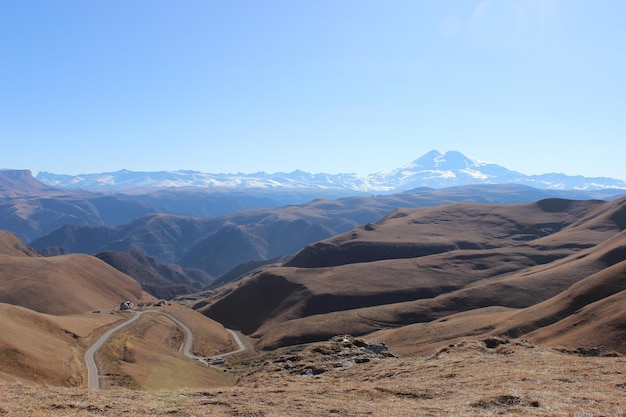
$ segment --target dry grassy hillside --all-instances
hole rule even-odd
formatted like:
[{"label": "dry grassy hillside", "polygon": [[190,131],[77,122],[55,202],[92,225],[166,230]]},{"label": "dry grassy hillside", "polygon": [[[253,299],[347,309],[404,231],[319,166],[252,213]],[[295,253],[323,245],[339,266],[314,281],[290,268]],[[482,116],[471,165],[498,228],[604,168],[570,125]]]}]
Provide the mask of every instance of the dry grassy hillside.
[{"label": "dry grassy hillside", "polygon": [[97,310],[111,310],[119,306],[122,301],[129,300],[133,302],[152,301],[153,297],[143,292],[140,285],[133,279],[94,257],[83,255],[70,255],[51,257],[42,257],[22,243],[20,239],[7,232],[0,232],[0,302],[25,307],[39,312],[57,315],[77,314]]},{"label": "dry grassy hillside", "polygon": [[[269,349],[280,346],[320,340],[342,333],[361,334],[419,323],[428,323],[435,327],[454,314],[493,308],[505,308],[519,312],[559,295],[580,281],[606,270],[604,281],[614,283],[611,292],[599,293],[600,299],[625,289],[623,281],[610,267],[626,258],[623,229],[626,225],[626,199],[609,202],[548,199],[533,204],[513,205],[493,205],[459,204],[433,208],[396,210],[376,224],[369,224],[347,233],[305,248],[284,265],[249,276],[221,296],[198,305],[206,315],[258,337],[258,346]],[[445,330],[449,324],[444,324],[440,335],[427,339],[434,343],[468,335],[490,333],[498,323],[501,332],[523,334],[562,319],[556,316],[539,322],[533,327],[530,312],[521,323],[513,322],[507,327],[490,319],[505,317],[500,313],[473,316],[477,326],[460,331]],[[617,322],[612,322],[619,337],[625,335]],[[622,349],[621,344],[611,343],[608,347]],[[575,312],[561,306],[566,316]],[[585,300],[592,300],[594,296],[587,294]]]},{"label": "dry grassy hillside", "polygon": [[17,256],[26,256],[33,257],[38,256],[37,252],[23,244],[22,240],[13,234],[4,230],[0,230],[0,254],[4,255]]},{"label": "dry grassy hillside", "polygon": [[[626,353],[626,198],[609,203],[551,200],[517,206],[457,205],[425,210],[397,210],[381,221],[309,247],[285,265],[256,272],[215,292],[215,298],[202,301],[202,312],[249,333],[266,349],[288,345],[250,358],[251,353],[229,358],[223,368],[210,368],[184,357],[180,350],[185,333],[164,316],[149,313],[114,335],[96,355],[106,389],[101,391],[45,385],[84,385],[84,350],[125,314],[107,314],[122,298],[146,299],[135,281],[87,255],[42,258],[0,234],[0,299],[19,300],[23,306],[0,304],[0,415],[29,416],[201,416],[312,416],[499,415],[522,416],[625,416],[626,362],[618,353]],[[220,324],[179,305],[148,308],[165,309],[194,330],[194,352],[202,357],[224,353],[236,345]],[[328,340],[330,336],[347,333],[365,335],[362,340],[344,336]],[[36,312],[30,309],[43,308],[60,316]],[[107,305],[99,315],[90,311]]]},{"label": "dry grassy hillside", "polygon": [[425,357],[413,358],[367,353],[350,342],[328,342],[269,353],[252,361],[241,363],[232,369],[239,377],[237,384],[231,387],[147,391],[122,389],[100,391],[1,383],[0,413],[13,416],[145,416],[266,416],[270,417],[339,415],[352,417],[367,416],[528,416],[545,417],[626,416],[624,401],[626,362],[623,357],[588,357],[544,349],[521,340],[466,340]]},{"label": "dry grassy hillside", "polygon": [[[32,381],[48,384],[78,386],[86,384],[85,351],[113,324],[127,319],[128,315],[117,312],[120,302],[129,300],[137,304],[157,301],[153,297],[144,292],[136,281],[94,257],[86,255],[69,255],[43,258],[27,248],[19,239],[8,233],[1,233],[0,238],[0,381]],[[185,381],[187,386],[201,386],[233,383],[221,374],[217,375],[179,353],[180,344],[185,337],[181,330],[170,321],[156,318],[153,325],[148,325],[145,332],[133,335],[133,351],[138,348],[136,357],[148,357],[152,360],[139,360],[134,369],[119,371],[125,378],[160,369],[152,378],[137,379],[136,387],[152,387],[161,379],[168,380],[166,373],[184,369],[176,381]],[[164,308],[192,329],[194,336],[193,350],[199,355],[210,356],[234,349],[235,344],[221,325],[190,309],[175,305],[171,305]],[[106,356],[99,361],[99,366],[117,369],[123,361],[121,357]],[[116,346],[114,341],[105,345],[106,350]],[[163,332],[164,324],[175,337]]]},{"label": "dry grassy hillside", "polygon": [[131,278],[92,256],[76,254],[44,258],[18,257],[7,255],[0,255],[0,302],[22,306],[40,312],[58,315],[82,313],[94,310],[111,310],[119,306],[122,301],[129,300],[135,303],[154,300],[154,298],[142,291],[141,286]]},{"label": "dry grassy hillside", "polygon": [[0,303],[0,380],[26,380],[50,384],[72,386],[81,385],[85,377],[84,362],[84,345],[80,339],[88,339],[94,330],[121,319],[119,316],[106,314],[93,314],[59,317],[35,312],[26,308]]},{"label": "dry grassy hillside", "polygon": [[[108,376],[102,380],[103,388],[175,389],[186,388],[202,388],[233,385],[235,381],[233,377],[219,369],[208,367],[183,355],[179,350],[185,338],[183,331],[168,318],[159,314],[144,314],[139,320],[115,334],[106,346],[98,352],[96,358],[103,366],[101,373]],[[194,330],[194,351],[197,355],[207,357],[235,349],[234,343],[220,325],[192,310],[176,305],[172,305],[158,309],[174,314]]]},{"label": "dry grassy hillside", "polygon": [[622,261],[582,280],[555,296],[528,308],[518,309],[499,307],[488,307],[455,314],[430,322],[418,323],[393,329],[383,330],[369,334],[368,339],[383,340],[403,355],[420,355],[429,353],[440,347],[464,338],[484,334],[522,336],[533,342],[546,346],[560,346],[573,350],[580,348],[597,348],[604,352],[626,352],[626,338],[624,332],[626,328],[626,261]]}]

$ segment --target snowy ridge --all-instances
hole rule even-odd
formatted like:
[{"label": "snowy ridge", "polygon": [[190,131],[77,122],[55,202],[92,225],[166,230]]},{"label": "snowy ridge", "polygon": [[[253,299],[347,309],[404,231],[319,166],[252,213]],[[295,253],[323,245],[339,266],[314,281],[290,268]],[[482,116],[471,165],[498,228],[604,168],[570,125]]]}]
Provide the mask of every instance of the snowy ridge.
[{"label": "snowy ridge", "polygon": [[528,176],[495,164],[486,163],[454,151],[443,153],[433,150],[414,161],[394,170],[361,176],[349,173],[333,174],[322,173],[314,174],[298,170],[288,173],[272,173],[259,172],[251,174],[238,173],[234,174],[216,174],[185,170],[178,171],[136,172],[125,170],[109,173],[82,174],[74,176],[41,172],[35,177],[40,181],[51,186],[63,188],[107,191],[127,189],[177,187],[194,187],[240,189],[254,188],[259,189],[307,189],[340,190],[387,193],[400,192],[420,187],[439,188],[471,184],[501,184],[512,183],[547,189],[568,189],[587,190],[610,189],[626,189],[626,181],[602,177],[592,178],[554,173]]}]

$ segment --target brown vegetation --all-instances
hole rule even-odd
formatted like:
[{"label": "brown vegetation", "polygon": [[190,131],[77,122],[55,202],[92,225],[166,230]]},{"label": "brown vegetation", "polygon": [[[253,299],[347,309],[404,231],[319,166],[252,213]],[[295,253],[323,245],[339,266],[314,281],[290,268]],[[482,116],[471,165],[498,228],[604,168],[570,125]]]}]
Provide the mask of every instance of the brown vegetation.
[{"label": "brown vegetation", "polygon": [[[626,416],[623,399],[626,386],[625,338],[626,321],[626,198],[612,202],[551,200],[515,206],[489,206],[466,204],[418,210],[399,209],[380,221],[308,247],[284,265],[256,272],[218,291],[198,305],[204,313],[249,333],[265,351],[257,356],[230,357],[222,368],[205,367],[179,353],[185,335],[171,320],[159,315],[146,315],[114,335],[97,356],[108,389],[96,392],[78,388],[61,388],[32,384],[81,385],[84,380],[83,350],[119,318],[119,314],[95,314],[90,311],[124,299],[149,300],[133,279],[84,254],[43,259],[21,248],[9,237],[0,238],[0,299],[23,306],[0,304],[0,378],[4,395],[0,400],[0,415],[88,415],[129,416],[174,415],[186,416],[399,415]],[[209,357],[235,347],[222,326],[182,306],[161,307],[187,323],[196,332],[195,354]],[[391,352],[367,350],[375,340],[387,343]],[[346,333],[362,335],[363,339],[341,338],[326,341],[332,336]]]},{"label": "brown vegetation", "polygon": [[[137,305],[144,304],[152,306],[156,300],[144,292],[136,281],[94,257],[86,255],[68,255],[53,257],[42,257],[31,251],[10,233],[1,233],[0,238],[0,379],[7,381],[34,381],[47,384],[81,386],[86,382],[85,352],[106,330],[127,317],[117,312],[120,302],[130,300]],[[132,342],[139,348],[127,351],[143,369],[129,371],[122,377],[127,379],[150,369],[167,369],[178,368],[190,370],[189,375],[174,373],[180,377],[172,381],[186,381],[188,386],[224,384],[224,375],[217,377],[205,368],[201,369],[192,360],[177,352],[184,335],[171,321],[156,320],[154,328],[147,333],[160,335],[145,340],[141,338]],[[199,355],[210,356],[234,349],[236,345],[221,325],[190,309],[175,305],[151,307],[170,312],[189,326],[195,333],[193,349]],[[116,368],[131,356],[101,358],[100,365]],[[155,386],[156,381],[168,381],[161,370],[161,377],[139,379],[139,386]],[[176,337],[162,336],[164,322]],[[132,326],[127,332],[134,331]]]},{"label": "brown vegetation", "polygon": [[[370,355],[368,361],[351,361],[350,352],[358,352],[358,348],[326,343],[269,353],[251,362],[245,362],[230,371],[241,374],[237,384],[231,387],[146,391],[122,389],[95,391],[5,383],[1,387],[4,395],[0,399],[0,414],[37,417],[54,415],[65,416],[151,416],[174,415],[183,417],[200,416],[270,416],[278,417],[298,415],[319,416],[337,415],[348,416],[446,416],[450,415],[481,416],[490,415],[559,417],[576,416],[626,416],[623,400],[625,389],[626,362],[623,357],[588,357],[543,349],[518,340],[501,340],[494,346],[488,341],[475,339],[448,346],[434,355],[416,358]],[[308,369],[312,372],[298,372]]]},{"label": "brown vegetation", "polygon": [[[258,346],[267,349],[325,339],[339,333],[365,334],[384,329],[395,338],[406,331],[405,340],[417,339],[419,347],[412,348],[417,352],[457,338],[480,334],[527,335],[549,343],[577,345],[593,334],[593,324],[587,327],[562,320],[589,305],[579,318],[590,324],[600,310],[611,311],[598,323],[605,335],[591,340],[602,342],[606,348],[624,351],[623,307],[618,306],[626,286],[624,280],[626,199],[610,202],[549,199],[532,204],[497,206],[464,204],[430,208],[396,210],[380,221],[305,248],[282,266],[256,273],[198,305],[199,309],[212,318],[238,328],[258,338]],[[451,326],[446,320],[465,312],[476,326]],[[506,314],[490,314],[495,308],[506,308]]]},{"label": "brown vegetation", "polygon": [[91,313],[80,315],[59,317],[35,312],[26,308],[0,303],[0,380],[28,380],[48,384],[71,386],[81,386],[85,379],[84,350],[94,330],[108,325],[120,319],[117,315],[102,314],[95,315]]},{"label": "brown vegetation", "polygon": [[[144,314],[139,320],[115,334],[96,356],[96,360],[102,364],[101,374],[107,376],[100,380],[103,388],[123,387],[130,388],[157,389],[198,388],[204,387],[227,386],[234,384],[234,379],[220,370],[216,370],[184,356],[180,351],[185,338],[183,331],[168,318],[159,314]],[[204,329],[204,336],[199,343],[194,344],[195,350],[215,352],[228,346],[230,340],[222,336],[225,332],[213,323],[208,324],[216,328],[211,332]],[[218,340],[209,341],[206,336],[218,336]],[[199,314],[194,321],[205,322]],[[184,309],[179,307],[175,309],[178,313]]]},{"label": "brown vegetation", "polygon": [[155,299],[142,291],[141,287],[136,281],[94,257],[87,255],[74,254],[54,257],[35,257],[0,255],[0,302],[22,306],[40,312],[58,315],[76,314],[94,310],[102,310],[109,311],[117,307],[121,301],[130,300],[135,303]]}]

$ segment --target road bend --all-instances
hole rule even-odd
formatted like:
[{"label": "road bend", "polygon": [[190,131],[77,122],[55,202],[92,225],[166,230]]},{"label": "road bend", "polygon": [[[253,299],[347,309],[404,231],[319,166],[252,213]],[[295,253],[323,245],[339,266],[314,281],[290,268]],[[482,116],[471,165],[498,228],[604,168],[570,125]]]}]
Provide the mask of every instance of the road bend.
[{"label": "road bend", "polygon": [[218,356],[222,357],[236,354],[245,351],[247,348],[245,344],[243,343],[238,334],[238,333],[233,330],[229,329],[226,329],[231,335],[235,341],[238,347],[237,349],[230,352],[219,355]]},{"label": "road bend", "polygon": [[133,317],[109,330],[104,334],[86,351],[85,358],[88,374],[88,388],[93,389],[100,389],[99,373],[94,356],[96,351],[100,349],[105,342],[116,332],[137,320],[145,312],[136,312]]},{"label": "road bend", "polygon": [[[208,364],[206,358],[197,356],[193,354],[192,349],[194,337],[193,332],[189,327],[180,320],[169,313],[153,310],[145,310],[147,311],[135,312],[133,317],[111,329],[101,336],[86,352],[85,357],[88,373],[88,388],[93,389],[100,389],[100,375],[95,360],[95,354],[102,346],[105,342],[111,338],[113,334],[137,320],[142,315],[146,313],[152,313],[161,314],[167,317],[177,325],[184,330],[186,334],[185,341],[181,348],[181,352],[188,357],[199,361],[206,365]],[[236,354],[248,349],[234,330],[226,329],[233,338],[237,345],[237,349],[208,359]]]}]

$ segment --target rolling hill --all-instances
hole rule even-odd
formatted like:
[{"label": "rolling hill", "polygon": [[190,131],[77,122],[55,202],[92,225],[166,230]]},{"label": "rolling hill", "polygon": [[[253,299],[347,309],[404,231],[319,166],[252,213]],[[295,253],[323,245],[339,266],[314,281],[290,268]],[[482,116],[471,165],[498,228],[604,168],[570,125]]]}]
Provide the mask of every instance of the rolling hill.
[{"label": "rolling hill", "polygon": [[93,331],[99,327],[108,325],[121,318],[109,314],[65,316],[61,317],[37,312],[23,307],[0,303],[0,380],[26,382],[34,382],[68,386],[75,386],[83,384],[84,372],[83,351],[79,341],[84,338],[88,338]]},{"label": "rolling hill", "polygon": [[151,300],[153,298],[141,290],[141,286],[136,281],[100,260],[92,256],[80,254],[73,254],[54,257],[14,257],[0,254],[0,302],[25,307],[35,311],[57,315],[64,315],[82,313],[94,310],[111,310],[119,306],[122,301],[129,300],[135,303]]},{"label": "rolling hill", "polygon": [[175,263],[185,268],[201,269],[210,275],[217,278],[241,264],[253,261],[269,260],[296,253],[306,245],[342,233],[369,222],[375,222],[398,207],[422,207],[467,202],[498,204],[509,204],[536,201],[547,197],[564,196],[573,199],[587,199],[590,193],[575,191],[540,190],[524,186],[508,185],[470,185],[445,189],[422,189],[400,194],[372,197],[351,197],[334,200],[318,199],[306,203],[269,209],[251,209],[220,217],[204,218],[159,214],[142,217],[130,223],[113,227],[101,226],[95,227],[67,225],[29,243],[35,248],[42,251],[49,247],[63,247],[67,252],[95,254],[106,251],[123,252],[136,249],[164,264]]},{"label": "rolling hill", "polygon": [[[427,347],[469,334],[487,334],[492,331],[503,334],[532,335],[543,340],[557,340],[549,327],[569,334],[574,327],[572,306],[566,307],[558,297],[575,297],[578,301],[575,311],[582,308],[581,320],[607,308],[602,303],[618,306],[624,284],[619,264],[625,260],[626,198],[609,202],[548,199],[534,203],[515,205],[492,205],[460,204],[418,209],[397,209],[375,224],[367,224],[347,233],[308,246],[280,266],[257,272],[239,281],[232,289],[198,304],[197,308],[208,316],[257,337],[259,347],[270,349],[281,346],[326,339],[335,334],[366,334],[383,329],[400,334],[411,331],[411,325],[440,335],[428,339]],[[620,309],[606,319],[614,331],[604,339],[607,348],[623,350],[624,346],[616,341],[624,338]],[[470,314],[477,326],[454,326],[464,320],[462,314]],[[560,313],[549,314],[543,302],[553,304]],[[414,338],[406,337],[413,346],[420,345]],[[515,312],[508,325],[502,320]],[[548,316],[534,318],[537,310]],[[603,279],[605,284],[592,284]]]},{"label": "rolling hill", "polygon": [[108,312],[116,309],[121,301],[130,300],[137,302],[155,300],[143,291],[137,282],[94,257],[86,255],[71,255],[47,258],[41,256],[26,246],[15,235],[1,230],[0,235],[0,380],[24,380],[63,385],[81,385],[84,379],[83,344],[99,328],[110,324],[120,319],[117,315],[91,313],[100,310]]},{"label": "rolling hill", "polygon": [[140,285],[133,279],[93,256],[77,254],[49,257],[42,257],[27,247],[16,237],[3,230],[0,234],[0,303],[10,304],[27,308],[41,313],[59,315],[79,314],[96,310],[111,310],[117,308],[122,301],[129,300],[136,303],[155,299],[142,290]]},{"label": "rolling hill", "polygon": [[[43,257],[26,246],[12,233],[0,231],[0,381],[76,386],[86,385],[85,351],[113,324],[127,319],[129,315],[118,311],[121,302],[129,300],[136,304],[155,303],[157,299],[143,291],[139,283],[96,257],[82,254]],[[177,381],[185,381],[185,386],[228,385],[233,383],[231,378],[199,364],[180,353],[180,346],[184,338],[182,330],[161,315],[149,313],[146,318],[131,326],[103,349],[105,353],[98,361],[101,368],[118,370],[125,367],[120,355],[109,355],[121,346],[115,344],[120,339],[127,355],[134,355],[134,361],[128,372],[122,370],[118,377],[125,381],[133,381],[139,387],[155,386],[173,366],[189,371],[187,380],[184,373]],[[232,350],[235,344],[223,326],[188,308],[177,305],[158,306],[158,311],[166,311],[184,322],[194,333],[193,351],[208,356]],[[134,262],[150,261],[137,255]],[[128,338],[132,338],[133,344],[127,344]]]}]

